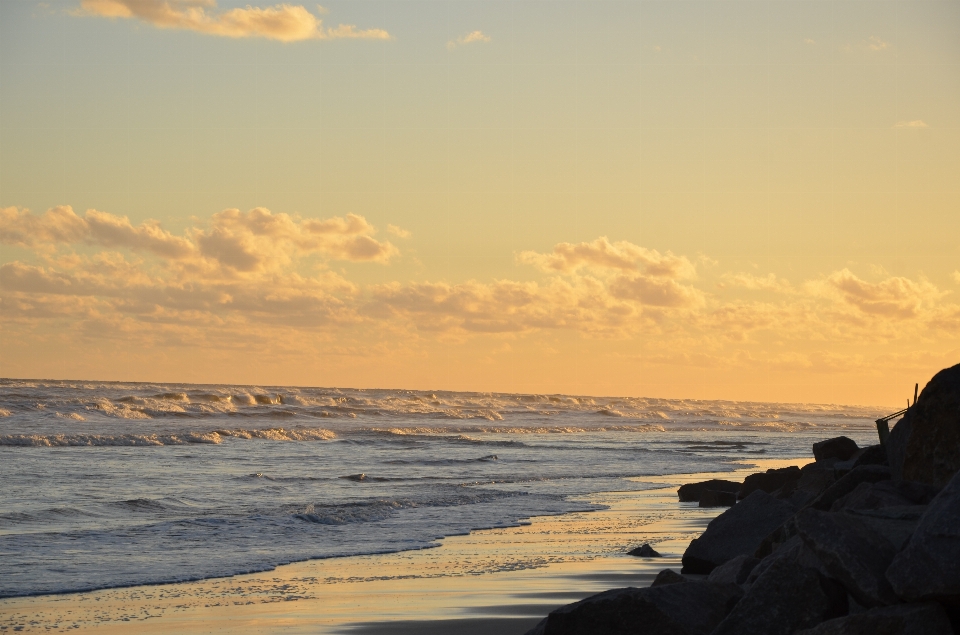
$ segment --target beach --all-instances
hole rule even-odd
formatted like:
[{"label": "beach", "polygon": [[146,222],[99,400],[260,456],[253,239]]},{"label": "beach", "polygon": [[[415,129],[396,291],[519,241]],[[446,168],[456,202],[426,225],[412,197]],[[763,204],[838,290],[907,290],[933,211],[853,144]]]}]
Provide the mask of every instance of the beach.
[{"label": "beach", "polygon": [[[521,526],[482,530],[443,539],[437,547],[396,553],[313,560],[281,566],[269,572],[171,584],[138,586],[78,593],[0,599],[0,632],[92,631],[99,633],[207,633],[211,632],[300,633],[496,633],[500,635],[522,635],[554,608],[612,587],[647,586],[661,569],[678,568],[684,549],[723,508],[698,508],[695,503],[678,503],[677,486],[714,477],[740,479],[754,471],[809,462],[809,457],[751,460],[735,472],[701,473],[643,478],[659,487],[638,491],[602,492],[591,495],[588,502],[607,507],[596,511],[534,517]],[[662,558],[638,558],[626,555],[626,550],[649,542],[662,554]]]}]

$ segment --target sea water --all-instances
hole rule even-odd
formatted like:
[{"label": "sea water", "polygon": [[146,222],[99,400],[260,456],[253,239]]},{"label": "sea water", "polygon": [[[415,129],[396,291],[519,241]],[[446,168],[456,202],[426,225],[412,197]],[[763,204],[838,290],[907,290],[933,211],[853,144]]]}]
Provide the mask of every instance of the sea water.
[{"label": "sea water", "polygon": [[267,570],[285,563],[312,559],[428,548],[445,536],[521,523],[530,517],[596,509],[590,495],[603,491],[629,491],[655,487],[643,477],[688,473],[729,471],[753,459],[809,456],[812,442],[844,433],[862,444],[876,443],[874,421],[884,410],[867,407],[553,395],[251,386],[0,380],[0,597],[67,592],[110,587],[191,580]]}]

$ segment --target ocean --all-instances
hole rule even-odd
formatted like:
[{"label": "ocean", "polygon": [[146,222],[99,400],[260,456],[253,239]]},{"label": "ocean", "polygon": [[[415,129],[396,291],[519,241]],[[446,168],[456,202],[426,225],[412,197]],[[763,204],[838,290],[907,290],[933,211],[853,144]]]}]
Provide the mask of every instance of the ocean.
[{"label": "ocean", "polygon": [[644,490],[660,486],[643,477],[733,470],[752,460],[810,456],[812,442],[843,434],[863,445],[876,443],[875,418],[887,413],[880,407],[434,391],[26,380],[0,379],[0,598],[192,580],[269,570],[283,564],[311,559],[431,548],[442,538],[480,529],[518,525],[533,517],[599,509],[590,497],[600,492]]}]

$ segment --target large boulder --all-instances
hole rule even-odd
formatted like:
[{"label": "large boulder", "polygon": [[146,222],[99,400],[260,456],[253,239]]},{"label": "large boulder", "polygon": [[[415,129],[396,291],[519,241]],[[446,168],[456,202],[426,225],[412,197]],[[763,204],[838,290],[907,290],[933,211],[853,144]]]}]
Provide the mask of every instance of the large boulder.
[{"label": "large boulder", "polygon": [[811,627],[825,620],[843,615],[847,612],[846,592],[837,584],[819,574],[816,570],[800,566],[791,558],[774,556],[772,562],[750,587],[745,595],[711,635],[790,635],[798,630]]},{"label": "large boulder", "polygon": [[891,468],[878,465],[865,465],[853,469],[823,491],[809,506],[823,510],[829,510],[836,501],[852,492],[862,483],[874,483],[891,479]]},{"label": "large boulder", "polygon": [[905,548],[895,556],[886,573],[886,577],[898,595],[908,601],[932,599],[944,601],[953,605],[960,605],[960,473],[958,473],[929,504]]},{"label": "large boulder", "polygon": [[700,537],[693,539],[682,557],[683,573],[697,573],[708,574],[716,567],[739,555],[752,555],[768,535],[797,511],[790,502],[778,499],[761,490],[757,490],[735,506],[716,517],[708,526]]},{"label": "large boulder", "polygon": [[833,502],[831,506],[831,511],[849,510],[876,510],[889,507],[894,507],[926,505],[935,497],[939,490],[931,486],[909,481],[881,481],[876,483],[862,482],[852,491]]},{"label": "large boulder", "polygon": [[700,500],[701,496],[705,491],[728,492],[737,493],[741,487],[741,483],[727,480],[717,479],[713,479],[707,481],[684,484],[678,490],[679,502],[696,502]]},{"label": "large boulder", "polygon": [[665,569],[660,571],[653,581],[651,587],[680,583],[688,581],[684,576],[670,569]]},{"label": "large boulder", "polygon": [[860,449],[855,441],[845,436],[841,436],[821,441],[813,444],[813,454],[816,461],[819,461],[830,458],[836,458],[841,461],[845,461],[851,458]]},{"label": "large boulder", "polygon": [[942,487],[960,470],[960,363],[936,374],[924,388],[917,401],[894,427],[887,441],[888,455],[894,478],[916,481]]},{"label": "large boulder", "polygon": [[826,621],[811,629],[799,631],[796,635],[952,635],[951,625],[943,608],[938,603],[924,603],[904,604],[872,609],[865,612]]},{"label": "large boulder", "polygon": [[768,493],[781,489],[787,482],[799,480],[801,476],[801,472],[799,466],[790,466],[785,468],[771,469],[761,473],[756,473],[746,477],[738,492],[738,498],[744,499],[756,490],[761,490]]},{"label": "large boulder", "polygon": [[742,585],[747,581],[748,577],[761,560],[748,555],[742,555],[736,557],[717,567],[709,574],[707,581],[718,583]]},{"label": "large boulder", "polygon": [[632,588],[610,590],[553,611],[527,635],[708,635],[726,615],[742,593],[739,587],[705,582],[683,582],[640,589]]},{"label": "large boulder", "polygon": [[736,492],[728,492],[722,491],[706,490],[701,495],[699,501],[698,506],[702,508],[715,507],[731,507],[737,503],[737,496]]},{"label": "large boulder", "polygon": [[660,553],[653,549],[650,545],[645,543],[641,546],[633,549],[628,552],[628,555],[639,557],[662,557]]},{"label": "large boulder", "polygon": [[808,508],[798,513],[795,520],[797,531],[806,546],[814,552],[831,578],[839,580],[860,605],[870,607],[896,603],[897,598],[885,576],[886,570],[896,554],[896,547],[860,519],[843,513],[830,513]]}]

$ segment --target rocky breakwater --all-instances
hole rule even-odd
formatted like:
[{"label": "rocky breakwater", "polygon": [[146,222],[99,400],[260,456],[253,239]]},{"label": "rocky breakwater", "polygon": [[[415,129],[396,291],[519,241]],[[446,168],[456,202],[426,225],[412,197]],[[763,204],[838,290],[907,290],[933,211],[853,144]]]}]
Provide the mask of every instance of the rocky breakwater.
[{"label": "rocky breakwater", "polygon": [[[735,489],[730,481],[710,481],[681,487],[680,500],[722,500],[731,507],[714,519],[684,553],[682,572],[663,570],[650,588],[613,589],[551,612],[529,635],[943,635],[960,633],[960,364],[936,374],[891,433],[886,445],[860,448],[845,436],[813,444],[814,461],[804,466],[753,474]],[[733,491],[740,502],[730,501]]]}]

